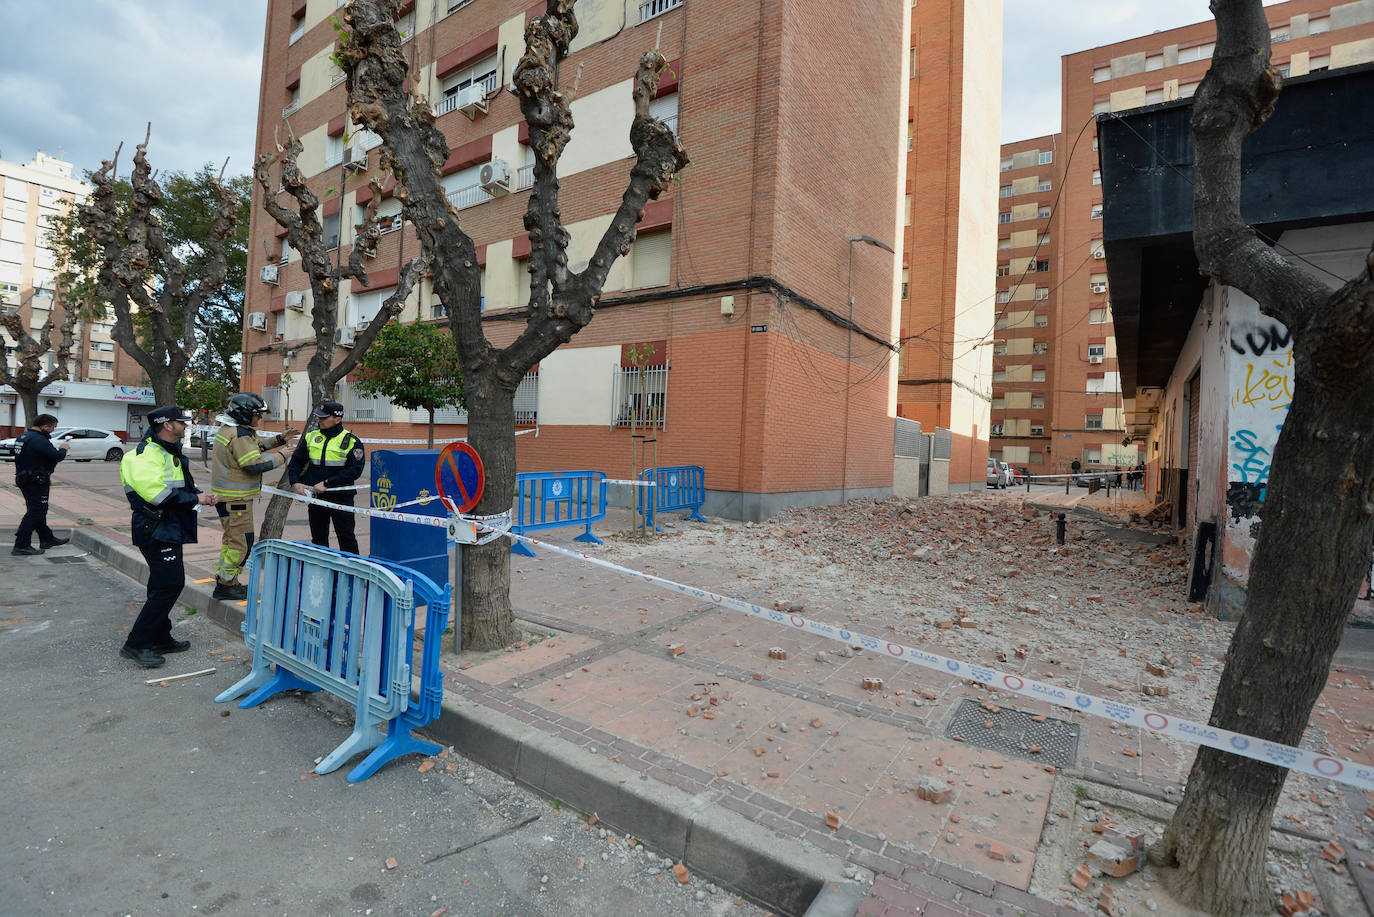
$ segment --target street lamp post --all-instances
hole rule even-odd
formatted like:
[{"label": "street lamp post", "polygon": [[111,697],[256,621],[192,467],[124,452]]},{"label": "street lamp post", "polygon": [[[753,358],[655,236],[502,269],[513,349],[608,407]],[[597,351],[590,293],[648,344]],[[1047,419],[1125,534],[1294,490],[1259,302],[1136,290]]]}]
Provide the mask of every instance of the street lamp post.
[{"label": "street lamp post", "polygon": [[889,245],[869,235],[860,235],[848,238],[847,275],[848,325],[846,341],[845,393],[842,450],[842,475],[841,504],[847,501],[848,460],[848,428],[850,396],[850,369],[852,361],[852,337],[854,329],[854,317],[855,299],[852,286],[853,247],[855,243],[863,243],[880,248],[895,255],[895,250]]}]

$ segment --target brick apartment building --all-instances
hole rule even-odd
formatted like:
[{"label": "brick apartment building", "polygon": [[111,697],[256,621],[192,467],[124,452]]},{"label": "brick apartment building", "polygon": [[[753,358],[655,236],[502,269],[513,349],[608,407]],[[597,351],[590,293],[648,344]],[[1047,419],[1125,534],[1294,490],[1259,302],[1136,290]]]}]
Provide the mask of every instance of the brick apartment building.
[{"label": "brick apartment building", "polygon": [[992,277],[997,234],[995,182],[1001,102],[1001,4],[990,0],[939,0],[920,4],[913,12],[911,29],[906,210],[900,331],[905,344],[899,375],[897,415],[921,422],[923,433],[948,429],[935,443],[948,442],[948,486],[951,491],[984,486],[989,440],[989,408],[992,389],[991,334],[995,289]]},{"label": "brick apartment building", "polygon": [[[1138,439],[1150,429],[1155,406],[1129,392],[1123,397],[1102,239],[1102,192],[1094,117],[1104,112],[1120,112],[1193,95],[1210,64],[1216,25],[1210,20],[1062,57],[1062,133],[1003,145],[999,250],[997,270],[999,308],[993,366],[992,454],[1035,471],[1060,471],[1077,458],[1086,465],[1124,465],[1153,459]],[[1333,5],[1315,0],[1295,0],[1264,7],[1271,27],[1272,64],[1292,76],[1374,61],[1374,0]],[[1019,306],[1034,301],[1034,310]]]},{"label": "brick apartment building", "polygon": [[[49,220],[85,198],[91,188],[72,176],[73,164],[38,151],[28,163],[0,161],[0,197],[4,208],[0,224],[0,309],[18,312],[26,327],[36,333],[56,309],[54,338],[64,318],[61,293],[56,284],[55,254],[47,238]],[[122,433],[140,431],[142,408],[152,401],[150,391],[144,391],[142,368],[116,345],[110,335],[112,321],[80,321],[74,329],[68,382],[55,382],[45,388],[39,400],[39,411],[58,415],[62,424],[98,427]],[[9,436],[27,424],[17,397],[8,387],[0,387],[0,435]],[[0,330],[11,370],[15,367],[15,343],[6,330]],[[52,369],[55,354],[45,354],[45,371]]]},{"label": "brick apartment building", "polygon": [[[901,227],[909,3],[885,0],[837,20],[819,0],[742,3],[726,0],[582,0],[577,9],[581,29],[561,72],[577,126],[560,166],[562,215],[571,235],[570,261],[585,260],[618,203],[630,168],[631,78],[640,55],[657,45],[671,63],[653,108],[674,126],[693,160],[672,193],[647,207],[632,251],[612,271],[595,321],[531,372],[516,401],[520,420],[539,433],[517,439],[520,470],[597,469],[624,478],[631,466],[630,416],[636,411],[654,422],[658,465],[704,465],[711,512],[756,520],[787,504],[820,504],[892,490],[899,258],[875,245],[849,241],[866,235],[896,249]],[[523,26],[545,6],[510,0],[440,0],[404,6],[400,21],[417,87],[433,103],[452,150],[442,178],[462,225],[479,247],[488,338],[499,345],[514,338],[528,297],[528,237],[521,226],[533,169],[517,101],[505,88],[523,48]],[[336,0],[269,0],[256,149],[270,150],[288,127],[305,145],[299,164],[322,199],[326,227],[346,257],[377,166],[378,138],[347,124],[343,75],[331,64]],[[243,367],[244,388],[266,392],[279,414],[301,419],[306,406],[305,364],[313,347],[308,282],[254,189]],[[399,203],[387,190],[378,211],[394,221],[369,264],[371,288],[354,283],[341,306],[339,338],[345,345],[395,285],[398,267],[419,251]],[[423,438],[422,414],[356,395],[346,381],[339,391],[350,428],[369,438]],[[444,322],[430,282],[420,282],[400,320]],[[624,358],[630,345],[653,345],[645,393]],[[439,438],[462,436],[465,414],[444,411]]]}]

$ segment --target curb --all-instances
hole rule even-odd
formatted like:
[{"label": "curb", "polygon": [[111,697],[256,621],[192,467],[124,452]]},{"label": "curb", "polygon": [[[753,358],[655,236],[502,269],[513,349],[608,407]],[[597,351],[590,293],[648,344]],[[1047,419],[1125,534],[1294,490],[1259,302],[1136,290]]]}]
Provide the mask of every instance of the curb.
[{"label": "curb", "polygon": [[[549,798],[561,800],[581,812],[596,813],[603,824],[647,843],[654,850],[679,861],[723,887],[748,896],[753,903],[787,917],[853,917],[867,893],[867,887],[843,878],[844,861],[765,828],[705,798],[664,784],[474,702],[445,695],[439,718],[423,731],[473,761]],[[147,569],[140,553],[86,528],[68,528],[73,543],[136,582],[146,583]],[[246,615],[239,606],[212,599],[208,586],[188,583],[179,600],[237,637]]]}]

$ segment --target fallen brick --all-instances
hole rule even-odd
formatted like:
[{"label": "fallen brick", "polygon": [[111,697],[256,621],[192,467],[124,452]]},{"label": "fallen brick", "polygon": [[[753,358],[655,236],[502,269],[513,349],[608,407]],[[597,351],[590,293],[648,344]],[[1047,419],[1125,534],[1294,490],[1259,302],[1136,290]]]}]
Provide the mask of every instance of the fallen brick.
[{"label": "fallen brick", "polygon": [[1147,662],[1145,666],[1147,673],[1156,677],[1166,677],[1168,674],[1168,670],[1164,666],[1154,663]]},{"label": "fallen brick", "polygon": [[686,708],[686,715],[689,717],[695,717],[701,712],[701,708],[695,704]]},{"label": "fallen brick", "polygon": [[1169,693],[1168,687],[1163,685],[1144,685],[1142,688],[1142,693],[1148,696],[1167,696]]},{"label": "fallen brick", "polygon": [[771,647],[768,652],[769,659],[780,660],[786,660],[788,657],[787,651],[780,647]]},{"label": "fallen brick", "polygon": [[864,676],[861,683],[864,690],[875,691],[880,691],[883,687],[883,681],[880,677]]},{"label": "fallen brick", "polygon": [[418,773],[427,773],[433,769],[435,765],[434,761],[431,759],[427,759],[420,764],[418,768]]},{"label": "fallen brick", "polygon": [[1092,874],[1086,864],[1082,864],[1072,874],[1070,878],[1071,884],[1080,890],[1085,890],[1092,877]]},{"label": "fallen brick", "polygon": [[398,864],[397,858],[391,857],[385,860],[384,865],[385,869],[390,870],[396,868]]},{"label": "fallen brick", "polygon": [[988,844],[987,850],[987,854],[991,859],[1004,862],[1007,858],[1007,851],[1005,845],[994,841]]},{"label": "fallen brick", "polygon": [[685,645],[680,643],[670,644],[667,648],[669,653],[674,657],[682,655],[685,651]]},{"label": "fallen brick", "polygon": [[952,799],[954,792],[950,785],[939,779],[927,776],[919,779],[917,785],[917,794],[918,798],[937,804],[945,804]]},{"label": "fallen brick", "polygon": [[813,728],[820,728],[822,725],[822,721],[818,718],[813,717],[810,724]]},{"label": "fallen brick", "polygon": [[1332,840],[1321,852],[1321,857],[1328,860],[1333,863],[1338,863],[1345,857],[1345,850],[1339,845]]},{"label": "fallen brick", "polygon": [[1088,850],[1088,865],[1103,874],[1118,878],[1129,875],[1138,869],[1141,860],[1138,854],[1125,850],[1106,840],[1099,840]]},{"label": "fallen brick", "polygon": [[840,825],[840,819],[837,812],[829,811],[825,815],[827,827],[832,830],[837,829]]},{"label": "fallen brick", "polygon": [[1109,887],[1104,885],[1100,893],[1098,903],[1098,910],[1110,917],[1117,917],[1119,911],[1117,902]]},{"label": "fallen brick", "polygon": [[673,870],[674,876],[680,884],[688,884],[690,880],[690,875],[688,869],[680,862],[674,865]]}]

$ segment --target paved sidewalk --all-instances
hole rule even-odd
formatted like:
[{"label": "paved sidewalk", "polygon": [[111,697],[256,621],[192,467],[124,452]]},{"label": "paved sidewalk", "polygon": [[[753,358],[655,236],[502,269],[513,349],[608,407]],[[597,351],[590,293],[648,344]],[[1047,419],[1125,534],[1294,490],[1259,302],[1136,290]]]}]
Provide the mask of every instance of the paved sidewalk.
[{"label": "paved sidewalk", "polygon": [[[612,766],[610,773],[675,789],[697,804],[720,806],[773,834],[843,860],[853,877],[877,876],[858,914],[1068,914],[1063,904],[1030,892],[1059,895],[1082,854],[1058,877],[1034,879],[1043,833],[1070,814],[1054,797],[1084,785],[1128,792],[1166,805],[1175,802],[1192,760],[1192,748],[1020,698],[999,703],[1078,727],[1078,751],[1060,768],[974,747],[948,728],[957,714],[991,715],[989,694],[977,685],[776,626],[546,552],[543,557],[512,557],[512,598],[519,618],[533,626],[527,645],[505,653],[445,657],[447,691],[466,708],[518,724],[526,736],[543,736]],[[699,552],[681,558],[669,533],[640,546],[621,539],[616,559],[627,566],[769,606],[775,597],[749,593],[741,577],[753,559]],[[1374,765],[1367,701],[1373,672],[1349,664],[1334,672],[1313,720],[1341,754]],[[127,506],[117,486],[101,482],[99,466],[87,466],[93,482],[53,489],[53,523],[87,524],[103,537],[127,543]],[[1082,659],[1055,659],[1053,652],[1001,664],[1011,671],[1048,673],[1090,693],[1111,694]],[[804,615],[837,624],[850,620],[853,596],[837,591],[809,596]],[[208,518],[202,543],[188,554],[193,571],[208,578],[218,547],[218,525]],[[1349,792],[1334,809],[1340,829],[1355,838],[1362,808],[1374,802]],[[504,772],[511,772],[500,743],[473,741],[472,754]],[[0,525],[16,522],[23,505],[12,487],[0,488]],[[923,778],[944,781],[953,798],[935,804],[915,792]],[[1372,874],[1349,845],[1351,874],[1370,892]],[[1035,628],[1034,620],[1002,623],[1011,645]],[[576,788],[546,785],[539,789],[577,804]],[[614,512],[598,534],[628,528],[628,516]],[[304,537],[304,511],[296,507],[288,536]],[[1296,819],[1280,826],[1301,838],[1309,826]],[[863,691],[863,678],[882,678],[883,691]],[[572,547],[573,528],[548,539]],[[769,658],[771,648],[783,649],[786,659]]]}]

